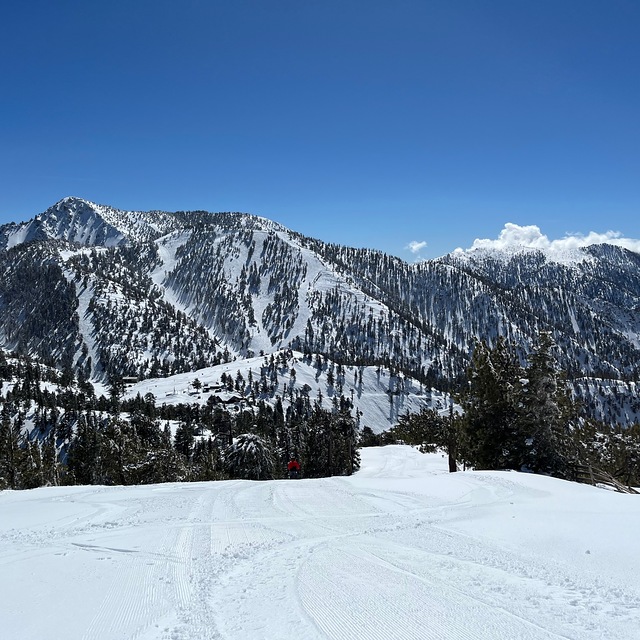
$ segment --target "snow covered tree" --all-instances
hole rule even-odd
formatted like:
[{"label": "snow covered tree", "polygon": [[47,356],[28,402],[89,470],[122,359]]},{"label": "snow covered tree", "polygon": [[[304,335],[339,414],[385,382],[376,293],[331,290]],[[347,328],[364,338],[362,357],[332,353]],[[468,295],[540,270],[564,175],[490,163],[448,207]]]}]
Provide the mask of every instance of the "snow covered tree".
[{"label": "snow covered tree", "polygon": [[97,419],[93,414],[83,414],[78,422],[76,432],[70,442],[67,455],[68,482],[80,484],[96,484],[104,482],[102,466],[102,436]]},{"label": "snow covered tree", "polygon": [[252,433],[246,433],[238,436],[234,442],[225,449],[224,456],[225,468],[230,478],[234,478],[254,480],[263,480],[274,479],[274,460],[270,448],[262,438]]},{"label": "snow covered tree", "polygon": [[125,485],[135,483],[135,471],[138,465],[146,455],[139,438],[133,426],[119,417],[110,417],[103,428],[102,435],[103,448],[102,453],[106,481],[111,484],[120,484]]},{"label": "snow covered tree", "polygon": [[525,457],[523,461],[526,467],[537,473],[546,473],[561,477],[570,477],[570,464],[575,461],[576,452],[572,446],[570,423],[574,410],[565,387],[562,383],[560,374],[553,352],[555,344],[550,333],[541,331],[533,351],[529,358],[530,365],[527,369],[525,383],[522,388],[520,410],[521,429],[527,436]]},{"label": "snow covered tree", "polygon": [[189,422],[181,422],[176,429],[174,443],[175,441],[175,449],[184,456],[187,460],[190,459],[193,449],[195,439],[194,436],[194,426]]},{"label": "snow covered tree", "polygon": [[466,462],[478,469],[518,469],[522,466],[524,453],[524,440],[519,419],[519,401],[521,380],[524,374],[516,356],[513,351],[504,339],[498,339],[493,349],[482,342],[476,344],[469,373],[469,388],[462,398],[464,413],[461,432],[461,449]]},{"label": "snow covered tree", "polygon": [[22,473],[24,452],[21,448],[22,439],[21,432],[22,420],[19,415],[16,419],[11,417],[11,409],[9,405],[4,405],[0,419],[0,489],[5,488],[18,489],[22,488]]}]

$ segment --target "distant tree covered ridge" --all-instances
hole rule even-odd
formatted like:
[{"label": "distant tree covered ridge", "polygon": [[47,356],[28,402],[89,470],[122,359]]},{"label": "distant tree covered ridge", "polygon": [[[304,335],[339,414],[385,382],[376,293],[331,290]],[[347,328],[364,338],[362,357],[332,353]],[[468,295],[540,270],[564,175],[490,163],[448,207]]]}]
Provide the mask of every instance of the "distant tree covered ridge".
[{"label": "distant tree covered ridge", "polygon": [[117,377],[155,378],[164,377],[289,348],[349,366],[387,366],[438,390],[454,390],[462,383],[477,340],[493,347],[501,337],[525,356],[538,331],[549,331],[558,347],[557,359],[589,417],[611,424],[632,425],[640,416],[640,255],[620,247],[596,245],[569,252],[559,259],[550,252],[523,247],[500,250],[460,251],[414,265],[379,251],[346,247],[306,237],[265,218],[237,213],[123,211],[77,198],[65,198],[28,222],[0,226],[0,346],[63,369],[68,367],[88,379],[104,381]]},{"label": "distant tree covered ridge", "polygon": [[[585,417],[582,407],[573,399],[556,359],[557,348],[549,334],[542,332],[523,365],[515,346],[500,338],[493,347],[478,341],[466,376],[449,411],[428,409],[400,416],[397,427],[377,435],[361,426],[351,398],[335,393],[330,408],[323,408],[320,398],[311,398],[307,389],[289,387],[287,403],[273,391],[278,373],[289,366],[285,355],[265,357],[260,373],[246,380],[241,373],[221,375],[220,384],[246,401],[237,411],[211,400],[205,404],[158,405],[152,393],[124,400],[122,379],[113,378],[109,395],[96,397],[92,384],[69,366],[61,371],[26,358],[0,354],[0,489],[21,489],[62,484],[128,484],[237,478],[260,480],[286,477],[286,464],[294,456],[301,464],[303,478],[351,474],[359,468],[359,446],[404,442],[430,450],[440,448],[449,453],[451,471],[463,466],[479,469],[518,469],[574,480],[581,465],[597,465],[627,485],[640,486],[640,426],[606,425]],[[331,375],[336,388],[345,373],[339,368]],[[195,377],[192,386],[198,392],[203,384]]]},{"label": "distant tree covered ridge", "polygon": [[[358,467],[357,445],[402,440],[427,447],[437,444],[450,452],[450,467],[512,468],[577,478],[577,469],[586,461],[607,469],[627,483],[636,482],[638,420],[640,419],[640,255],[620,247],[601,244],[565,252],[561,257],[526,247],[458,252],[415,264],[370,249],[357,249],[311,239],[276,223],[244,213],[123,211],[77,198],[65,198],[25,223],[0,225],[0,487],[31,487],[66,482],[136,483],[180,479],[283,476],[286,457],[299,456],[305,477],[350,473]],[[217,366],[230,365],[219,383],[242,400],[234,407],[185,403],[175,407],[164,406],[151,395],[127,400],[122,387],[124,379],[166,378]],[[384,425],[362,425],[352,392],[362,383],[362,368],[393,371],[394,384],[384,390]],[[457,407],[447,415],[424,402],[425,411],[404,418],[405,383],[440,394],[455,394]],[[323,390],[331,389],[331,405],[296,380],[282,353],[294,350],[322,375]],[[239,364],[259,354],[267,359],[250,379],[244,379]],[[344,371],[350,369],[361,376],[349,393]],[[92,383],[110,384],[110,393],[97,398]],[[390,433],[380,434],[389,425],[398,421]]]}]

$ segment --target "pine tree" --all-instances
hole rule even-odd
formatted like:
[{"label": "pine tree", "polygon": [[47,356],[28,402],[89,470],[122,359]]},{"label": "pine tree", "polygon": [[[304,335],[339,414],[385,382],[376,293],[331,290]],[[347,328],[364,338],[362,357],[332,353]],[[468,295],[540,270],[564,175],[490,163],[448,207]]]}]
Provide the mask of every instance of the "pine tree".
[{"label": "pine tree", "polygon": [[175,449],[188,460],[190,460],[192,453],[195,439],[194,436],[194,426],[189,422],[181,422],[176,429],[175,438]]},{"label": "pine tree", "polygon": [[75,434],[71,440],[68,448],[67,457],[68,481],[79,484],[98,484],[104,482],[102,450],[103,440],[96,417],[91,414],[85,414],[79,420]]},{"label": "pine tree", "polygon": [[263,480],[274,479],[274,461],[272,453],[266,442],[257,435],[250,433],[238,435],[234,443],[227,447],[224,453],[224,460],[225,468],[230,478],[236,478],[252,480]]},{"label": "pine tree", "polygon": [[54,432],[52,429],[46,437],[42,449],[42,468],[43,484],[46,486],[57,486],[60,480],[59,473],[59,466],[55,444],[55,437]]},{"label": "pine tree", "polygon": [[519,420],[519,412],[520,384],[524,374],[516,356],[504,339],[499,339],[492,350],[483,342],[476,344],[469,373],[469,388],[462,398],[464,413],[461,432],[461,450],[466,462],[478,469],[492,469],[521,468],[523,461],[525,444]]},{"label": "pine tree", "polygon": [[356,422],[345,399],[341,397],[342,402],[337,412],[333,414],[331,427],[333,434],[333,459],[331,460],[330,475],[351,475],[360,467],[360,455],[357,447],[357,443],[359,438],[359,430]]},{"label": "pine tree", "polygon": [[149,479],[149,482],[172,482],[189,480],[189,471],[186,458],[175,450],[172,444],[172,438],[169,423],[166,423],[164,428],[161,432],[159,448],[154,452],[153,469],[154,479]]},{"label": "pine tree", "polygon": [[102,438],[103,445],[102,454],[106,481],[110,484],[118,484],[127,485],[135,482],[135,470],[144,458],[145,453],[134,427],[127,422],[118,417],[110,417],[103,429]]},{"label": "pine tree", "polygon": [[572,444],[570,421],[574,413],[574,409],[561,378],[553,352],[556,346],[550,333],[540,332],[536,346],[529,358],[530,365],[526,371],[527,381],[522,390],[520,411],[523,431],[527,434],[527,447],[524,464],[534,472],[545,473],[560,477],[569,477],[571,473],[571,464],[575,461],[577,453]]},{"label": "pine tree", "polygon": [[21,488],[30,489],[39,487],[44,484],[42,470],[43,472],[42,457],[40,446],[38,441],[28,441],[25,444],[22,452],[21,461]]},{"label": "pine tree", "polygon": [[4,405],[0,419],[0,489],[4,488],[17,489],[22,488],[21,481],[21,477],[22,461],[24,453],[21,447],[22,436],[21,435],[21,425],[22,421],[18,418],[11,418],[11,408],[9,404]]},{"label": "pine tree", "polygon": [[220,480],[224,478],[221,461],[221,452],[211,437],[206,440],[200,440],[195,447],[193,457],[193,480],[207,481]]}]

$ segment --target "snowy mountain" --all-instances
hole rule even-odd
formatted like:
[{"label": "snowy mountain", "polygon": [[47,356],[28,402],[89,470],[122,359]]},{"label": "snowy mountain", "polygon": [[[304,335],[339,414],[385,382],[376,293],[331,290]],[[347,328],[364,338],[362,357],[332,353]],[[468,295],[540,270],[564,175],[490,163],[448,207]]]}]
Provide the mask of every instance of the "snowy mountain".
[{"label": "snowy mountain", "polygon": [[524,359],[538,330],[551,330],[559,349],[557,358],[594,416],[627,424],[640,416],[635,386],[640,376],[640,254],[607,243],[564,251],[526,247],[479,247],[413,265],[377,251],[350,248],[310,239],[263,218],[237,213],[176,212],[125,212],[76,198],[66,198],[26,223],[0,226],[0,309],[0,345],[99,381],[125,376],[145,379],[185,373],[291,348],[305,354],[319,354],[346,366],[387,366],[429,386],[448,390],[464,372],[476,338],[492,342],[502,335],[519,345]]},{"label": "snowy mountain", "polygon": [[631,640],[639,637],[640,573],[637,569],[638,498],[537,475],[508,472],[447,472],[446,460],[438,454],[423,455],[407,446],[363,449],[361,470],[350,477],[254,482],[245,480],[107,487],[103,486],[45,487],[27,491],[0,491],[0,610],[3,638],[63,640],[131,638],[146,640],[238,639],[373,640],[473,639],[478,640]]}]

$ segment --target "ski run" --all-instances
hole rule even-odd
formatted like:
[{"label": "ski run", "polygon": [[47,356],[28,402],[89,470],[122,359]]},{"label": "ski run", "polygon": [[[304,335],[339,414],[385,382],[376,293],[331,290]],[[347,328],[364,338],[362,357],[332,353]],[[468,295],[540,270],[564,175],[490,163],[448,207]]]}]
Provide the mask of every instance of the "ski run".
[{"label": "ski run", "polygon": [[404,445],[362,450],[362,469],[352,477],[255,482],[235,481],[119,487],[81,486],[0,492],[0,637],[9,640],[198,640],[202,639],[469,640],[632,640],[640,637],[640,498],[589,486],[514,472],[446,472],[446,460],[438,454],[424,455]]}]

